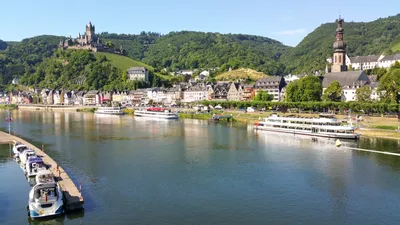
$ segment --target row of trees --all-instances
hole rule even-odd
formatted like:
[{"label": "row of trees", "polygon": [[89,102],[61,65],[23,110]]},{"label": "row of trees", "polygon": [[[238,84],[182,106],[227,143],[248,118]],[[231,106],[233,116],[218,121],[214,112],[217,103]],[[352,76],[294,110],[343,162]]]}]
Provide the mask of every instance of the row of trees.
[{"label": "row of trees", "polygon": [[253,107],[259,109],[275,109],[281,111],[286,111],[290,110],[295,111],[303,111],[326,112],[344,112],[350,110],[354,112],[371,113],[396,113],[400,112],[400,104],[393,104],[374,102],[279,102],[257,101],[223,101],[225,102],[217,101],[204,101],[200,104],[207,105],[211,105],[213,106],[220,105],[225,108],[242,108]]}]

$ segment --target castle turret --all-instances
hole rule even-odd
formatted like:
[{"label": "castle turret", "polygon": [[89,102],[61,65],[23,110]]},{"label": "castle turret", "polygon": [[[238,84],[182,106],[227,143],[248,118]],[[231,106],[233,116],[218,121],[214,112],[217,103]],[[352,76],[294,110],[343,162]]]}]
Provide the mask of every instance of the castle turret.
[{"label": "castle turret", "polygon": [[336,40],[333,45],[334,50],[333,57],[333,63],[332,67],[331,72],[340,72],[347,71],[346,58],[346,44],[343,39],[343,32],[344,34],[343,24],[344,20],[339,16],[339,19],[336,21],[338,26],[337,25],[336,34]]},{"label": "castle turret", "polygon": [[95,29],[94,25],[92,25],[90,21],[89,22],[86,26],[86,35],[88,38],[88,44],[92,42],[95,42],[96,41],[95,34]]}]

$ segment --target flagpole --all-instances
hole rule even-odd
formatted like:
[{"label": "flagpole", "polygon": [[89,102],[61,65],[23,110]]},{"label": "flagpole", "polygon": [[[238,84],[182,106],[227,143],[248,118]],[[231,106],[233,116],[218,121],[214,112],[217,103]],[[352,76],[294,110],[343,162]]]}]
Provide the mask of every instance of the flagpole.
[{"label": "flagpole", "polygon": [[8,109],[8,118],[9,128],[8,126],[9,130],[9,134],[11,135],[11,122],[10,109]]}]

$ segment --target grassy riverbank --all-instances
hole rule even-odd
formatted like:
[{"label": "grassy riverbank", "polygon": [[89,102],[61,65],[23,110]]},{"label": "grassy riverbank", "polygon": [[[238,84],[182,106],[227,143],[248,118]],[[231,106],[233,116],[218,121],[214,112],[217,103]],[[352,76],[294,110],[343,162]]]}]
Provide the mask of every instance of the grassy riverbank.
[{"label": "grassy riverbank", "polygon": [[14,104],[0,104],[0,109],[18,109],[18,106]]},{"label": "grassy riverbank", "polygon": [[78,112],[87,112],[94,113],[96,110],[96,108],[79,108],[75,110]]},{"label": "grassy riverbank", "polygon": [[135,110],[133,109],[123,108],[125,109],[122,109],[123,112],[128,115],[134,115]]}]

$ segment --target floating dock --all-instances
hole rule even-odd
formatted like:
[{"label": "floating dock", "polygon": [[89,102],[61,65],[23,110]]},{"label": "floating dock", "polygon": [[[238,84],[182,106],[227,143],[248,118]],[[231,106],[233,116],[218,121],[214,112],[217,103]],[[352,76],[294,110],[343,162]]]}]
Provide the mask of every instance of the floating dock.
[{"label": "floating dock", "polygon": [[232,115],[225,115],[227,116],[219,115],[213,115],[211,119],[209,120],[214,121],[218,121],[222,119],[227,119],[228,123],[233,117]]},{"label": "floating dock", "polygon": [[53,159],[40,149],[31,144],[23,139],[0,131],[0,144],[14,144],[19,142],[25,145],[35,151],[38,156],[42,158],[43,162],[48,166],[50,171],[52,172],[58,183],[63,193],[67,213],[69,211],[83,210],[84,200],[82,196],[80,191],[62,167],[57,164]]}]

